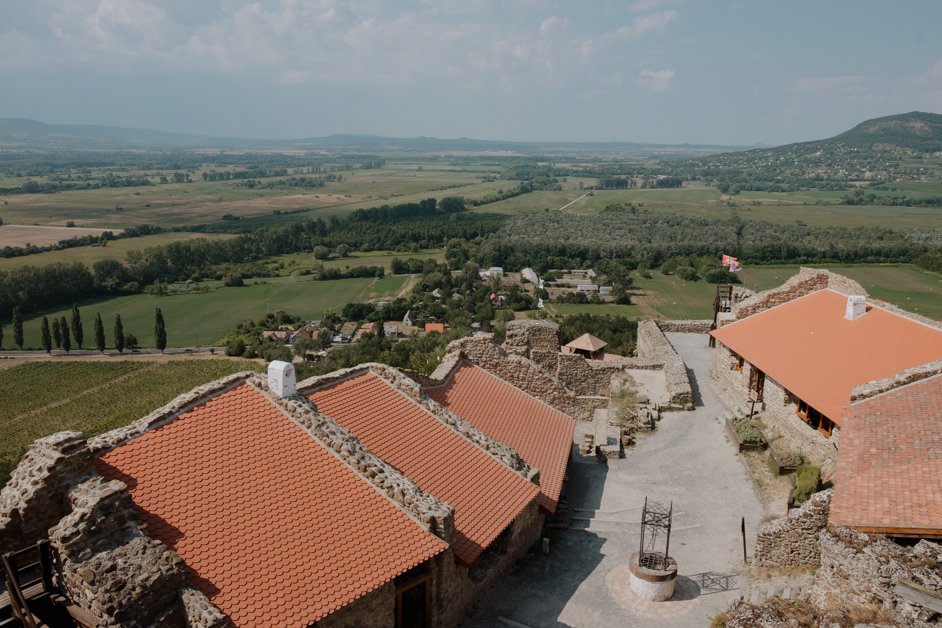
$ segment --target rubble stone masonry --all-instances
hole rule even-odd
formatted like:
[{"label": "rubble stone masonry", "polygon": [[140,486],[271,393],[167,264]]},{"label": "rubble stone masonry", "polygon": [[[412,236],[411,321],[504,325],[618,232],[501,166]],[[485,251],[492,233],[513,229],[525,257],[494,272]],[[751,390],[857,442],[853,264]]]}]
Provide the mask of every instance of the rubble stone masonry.
[{"label": "rubble stone masonry", "polygon": [[816,567],[820,560],[820,551],[818,543],[818,535],[826,526],[829,513],[831,490],[826,490],[815,494],[801,507],[792,511],[785,517],[762,524],[757,531],[755,554],[753,564],[758,567],[780,568],[785,567]]},{"label": "rubble stone masonry", "polygon": [[663,363],[668,393],[672,405],[684,407],[691,407],[693,402],[693,395],[685,363],[668,340],[656,322],[652,320],[645,320],[638,323],[636,344],[638,357],[657,360]]},{"label": "rubble stone masonry", "polygon": [[867,292],[860,284],[853,280],[828,270],[802,267],[797,274],[788,279],[782,286],[761,292],[738,302],[733,302],[732,311],[738,320],[782,304],[824,288],[830,288],[845,295],[860,295],[867,296]]}]

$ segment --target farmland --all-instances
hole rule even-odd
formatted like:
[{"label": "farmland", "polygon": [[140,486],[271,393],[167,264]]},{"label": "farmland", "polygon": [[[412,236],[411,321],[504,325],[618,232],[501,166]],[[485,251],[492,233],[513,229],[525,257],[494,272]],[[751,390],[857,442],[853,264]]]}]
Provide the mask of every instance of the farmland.
[{"label": "farmland", "polygon": [[[105,325],[107,343],[111,347],[113,322],[116,313],[121,315],[125,333],[135,335],[143,346],[153,346],[154,310],[160,307],[166,320],[169,347],[213,345],[241,321],[263,317],[266,313],[281,310],[309,319],[321,318],[326,310],[339,310],[347,303],[362,299],[396,295],[406,277],[400,276],[381,279],[362,278],[315,282],[308,277],[288,277],[248,281],[244,287],[222,287],[220,282],[203,282],[211,291],[163,296],[140,294],[80,303],[87,348],[93,345],[92,328],[95,313],[100,313]],[[25,347],[40,348],[40,315],[25,321]],[[69,316],[71,308],[47,313],[51,317]],[[8,348],[12,342],[8,334],[4,340]]]},{"label": "farmland", "polygon": [[67,239],[86,236],[99,236],[108,228],[91,228],[25,225],[0,224],[0,247],[25,247],[29,245],[38,246],[47,246]]},{"label": "farmland", "polygon": [[260,369],[261,365],[249,361],[216,359],[212,360],[182,360],[157,363],[135,362],[117,362],[102,363],[77,361],[31,363],[0,371],[0,395],[5,401],[0,411],[0,484],[5,483],[10,471],[33,440],[62,430],[77,430],[89,437],[132,422],[196,386],[235,372]]}]

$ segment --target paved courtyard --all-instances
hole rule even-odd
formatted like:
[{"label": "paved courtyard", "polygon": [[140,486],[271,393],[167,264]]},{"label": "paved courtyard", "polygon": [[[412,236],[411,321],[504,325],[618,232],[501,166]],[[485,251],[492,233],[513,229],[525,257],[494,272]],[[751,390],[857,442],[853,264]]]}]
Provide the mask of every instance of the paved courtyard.
[{"label": "paved courtyard", "polygon": [[[695,626],[707,626],[710,619],[741,594],[743,562],[740,523],[745,516],[748,550],[754,546],[755,531],[765,512],[742,462],[737,457],[717,417],[724,414],[723,406],[709,385],[710,350],[703,334],[667,334],[688,365],[696,398],[695,411],[665,414],[656,431],[628,450],[626,459],[609,461],[607,466],[593,458],[575,456],[569,470],[568,497],[574,516],[570,529],[549,531],[550,554],[530,553],[486,595],[464,626],[484,627]],[[640,601],[627,589],[627,559],[639,546],[641,512],[646,495],[652,502],[673,502],[674,514],[670,553],[680,564],[676,595],[669,601],[657,604]],[[580,437],[582,425],[575,432]]]}]

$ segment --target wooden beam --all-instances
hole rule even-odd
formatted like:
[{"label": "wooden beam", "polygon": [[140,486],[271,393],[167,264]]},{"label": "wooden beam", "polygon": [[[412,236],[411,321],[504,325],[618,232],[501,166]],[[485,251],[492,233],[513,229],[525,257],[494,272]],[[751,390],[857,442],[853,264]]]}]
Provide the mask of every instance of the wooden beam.
[{"label": "wooden beam", "polygon": [[920,606],[934,611],[938,613],[942,613],[942,595],[916,583],[904,580],[900,580],[894,589],[894,593]]}]

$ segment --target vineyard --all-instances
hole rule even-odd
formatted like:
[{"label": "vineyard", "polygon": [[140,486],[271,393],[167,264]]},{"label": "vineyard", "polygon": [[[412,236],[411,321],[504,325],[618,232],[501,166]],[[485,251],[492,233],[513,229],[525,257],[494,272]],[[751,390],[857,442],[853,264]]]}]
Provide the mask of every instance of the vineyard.
[{"label": "vineyard", "polygon": [[105,364],[84,362],[28,364],[0,371],[0,398],[5,399],[0,414],[0,485],[5,484],[11,471],[27,448],[35,439],[63,430],[76,430],[92,436],[129,423],[147,414],[194,387],[235,372],[260,369],[260,365],[249,361],[221,360],[188,360],[153,364],[144,362],[120,362]]}]

